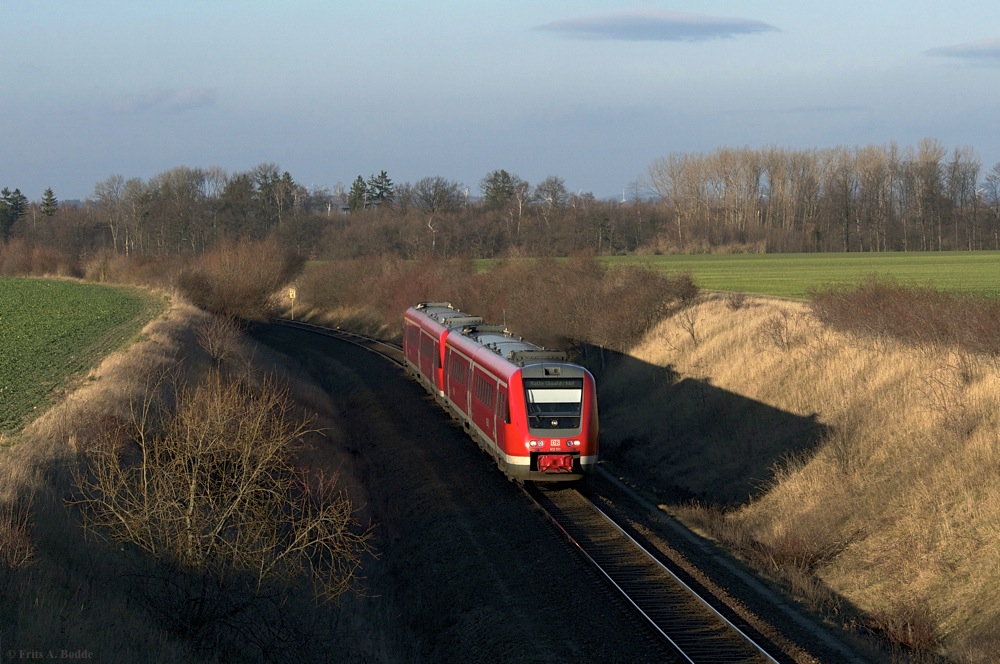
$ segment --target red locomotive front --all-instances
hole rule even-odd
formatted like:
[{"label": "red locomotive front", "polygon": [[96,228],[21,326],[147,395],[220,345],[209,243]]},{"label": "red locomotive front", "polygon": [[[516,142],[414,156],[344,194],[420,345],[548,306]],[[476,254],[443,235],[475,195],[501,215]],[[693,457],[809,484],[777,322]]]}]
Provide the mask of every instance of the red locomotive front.
[{"label": "red locomotive front", "polygon": [[511,425],[505,438],[509,463],[516,464],[518,471],[511,474],[519,479],[558,481],[563,474],[566,479],[576,479],[593,471],[597,461],[599,425],[594,378],[585,368],[571,364],[525,364],[514,377],[511,388],[524,397],[512,402]]}]

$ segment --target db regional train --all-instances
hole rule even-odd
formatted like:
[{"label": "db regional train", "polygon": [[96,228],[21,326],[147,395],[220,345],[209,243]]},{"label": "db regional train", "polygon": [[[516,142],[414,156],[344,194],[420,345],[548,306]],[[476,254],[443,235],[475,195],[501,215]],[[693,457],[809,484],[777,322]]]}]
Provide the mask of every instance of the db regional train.
[{"label": "db regional train", "polygon": [[598,460],[598,414],[594,376],[584,368],[568,362],[564,352],[544,349],[520,339],[501,326],[488,324],[480,317],[460,311],[447,302],[423,302],[408,309],[404,316],[403,348],[408,369],[454,415],[507,476],[516,481],[551,482],[578,480],[593,472]]}]

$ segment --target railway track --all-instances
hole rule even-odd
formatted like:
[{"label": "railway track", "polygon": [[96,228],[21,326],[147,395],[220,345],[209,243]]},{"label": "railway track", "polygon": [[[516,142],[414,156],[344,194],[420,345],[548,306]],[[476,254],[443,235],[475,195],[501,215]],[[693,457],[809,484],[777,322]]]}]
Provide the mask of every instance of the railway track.
[{"label": "railway track", "polygon": [[405,361],[402,349],[396,345],[367,336],[335,328],[331,328],[300,321],[296,321],[288,319],[280,319],[273,322],[284,326],[309,331],[313,333],[346,341],[374,353],[382,356],[400,367],[405,366]]},{"label": "railway track", "polygon": [[[750,628],[726,617],[669,567],[667,562],[645,548],[611,517],[574,487],[547,488],[529,483],[522,488],[528,497],[569,540],[585,559],[595,566],[599,573],[676,653],[680,660],[693,663],[710,662],[724,664],[728,662],[773,663],[793,660],[785,656],[770,654],[760,637]],[[406,366],[401,347],[362,335],[297,321],[281,320],[280,324],[343,340],[377,354],[399,366]]]},{"label": "railway track", "polygon": [[649,624],[655,632],[672,645],[684,661],[693,663],[708,662],[723,664],[730,662],[753,663],[774,663],[779,662],[745,628],[726,618],[694,589],[686,583],[655,555],[647,550],[608,515],[575,488],[547,488],[535,486],[525,490],[547,516],[580,552]]}]

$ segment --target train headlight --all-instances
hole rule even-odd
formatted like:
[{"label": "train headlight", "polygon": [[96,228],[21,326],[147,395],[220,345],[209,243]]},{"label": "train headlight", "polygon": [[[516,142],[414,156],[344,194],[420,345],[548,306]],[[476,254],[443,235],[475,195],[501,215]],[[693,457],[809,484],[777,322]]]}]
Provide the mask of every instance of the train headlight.
[{"label": "train headlight", "polygon": [[538,441],[534,440],[532,440],[529,442],[529,446],[532,447],[537,447],[538,443]]}]

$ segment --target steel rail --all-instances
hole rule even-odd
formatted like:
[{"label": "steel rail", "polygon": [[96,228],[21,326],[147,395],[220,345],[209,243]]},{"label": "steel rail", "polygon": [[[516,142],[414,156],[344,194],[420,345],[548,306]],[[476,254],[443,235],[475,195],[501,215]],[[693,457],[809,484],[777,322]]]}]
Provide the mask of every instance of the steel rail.
[{"label": "steel rail", "polygon": [[365,335],[347,331],[337,328],[332,328],[307,322],[281,318],[271,321],[277,324],[304,330],[345,341],[381,356],[400,366],[405,367],[405,360],[400,346]]},{"label": "steel rail", "polygon": [[[742,629],[723,615],[707,600],[645,548],[610,516],[575,489],[561,488],[551,492],[526,487],[524,492],[569,541],[679,655],[692,664],[704,662],[763,662],[777,664],[778,660]],[[695,603],[679,607],[678,593],[682,593]],[[553,496],[574,495],[575,506]],[[625,546],[640,557],[628,562]],[[597,525],[589,521],[584,509],[597,517]],[[553,504],[557,510],[546,508],[545,501]]]}]

